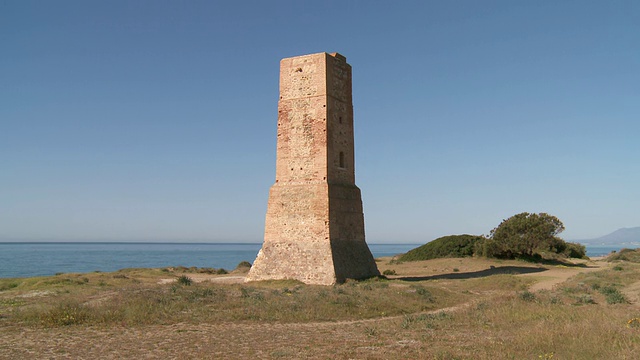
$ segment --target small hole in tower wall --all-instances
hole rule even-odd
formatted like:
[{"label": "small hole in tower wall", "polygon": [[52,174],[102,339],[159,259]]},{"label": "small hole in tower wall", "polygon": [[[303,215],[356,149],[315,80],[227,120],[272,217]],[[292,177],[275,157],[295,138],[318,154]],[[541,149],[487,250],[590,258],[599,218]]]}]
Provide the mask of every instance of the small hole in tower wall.
[{"label": "small hole in tower wall", "polygon": [[344,160],[344,152],[340,152],[339,155],[339,166],[340,168],[344,168],[345,167]]},{"label": "small hole in tower wall", "polygon": [[294,71],[298,72],[302,72],[302,68],[298,68]]},{"label": "small hole in tower wall", "polygon": [[342,117],[339,117],[339,123],[342,123]]}]

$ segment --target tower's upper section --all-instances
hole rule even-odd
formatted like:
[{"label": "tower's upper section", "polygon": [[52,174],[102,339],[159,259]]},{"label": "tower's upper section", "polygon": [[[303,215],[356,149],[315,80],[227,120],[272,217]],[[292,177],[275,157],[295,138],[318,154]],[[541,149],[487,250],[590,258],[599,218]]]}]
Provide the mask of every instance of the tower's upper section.
[{"label": "tower's upper section", "polygon": [[352,92],[351,79],[351,67],[346,61],[345,57],[337,53],[320,53],[283,59],[280,64],[280,97],[279,102],[276,184],[321,182],[350,184],[355,184]]},{"label": "tower's upper section", "polygon": [[315,96],[331,96],[341,101],[351,103],[352,99],[351,76],[351,67],[346,61],[347,58],[338,53],[327,54],[327,53],[314,54],[282,59],[280,65],[280,100],[285,100]]}]

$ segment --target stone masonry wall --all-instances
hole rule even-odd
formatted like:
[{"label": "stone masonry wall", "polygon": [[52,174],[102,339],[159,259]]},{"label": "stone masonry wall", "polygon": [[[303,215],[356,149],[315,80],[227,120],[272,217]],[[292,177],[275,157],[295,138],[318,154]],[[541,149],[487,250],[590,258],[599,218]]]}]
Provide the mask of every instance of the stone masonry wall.
[{"label": "stone masonry wall", "polygon": [[296,279],[306,283],[330,285],[348,278],[363,278],[379,275],[375,262],[365,242],[364,221],[360,191],[355,184],[353,129],[353,110],[351,96],[351,68],[340,54],[319,53],[281,60],[280,77],[280,97],[278,105],[276,180],[270,191],[266,218],[264,243],[247,277],[247,281],[275,279]]}]

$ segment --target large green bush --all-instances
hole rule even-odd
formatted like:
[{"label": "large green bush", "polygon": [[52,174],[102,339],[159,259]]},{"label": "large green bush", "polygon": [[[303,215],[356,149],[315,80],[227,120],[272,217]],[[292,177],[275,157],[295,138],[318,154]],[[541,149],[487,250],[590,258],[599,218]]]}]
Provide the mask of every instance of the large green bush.
[{"label": "large green bush", "polygon": [[578,258],[586,258],[586,249],[584,245],[566,242],[557,236],[565,229],[563,224],[557,217],[544,213],[535,214],[523,212],[503,221],[495,228],[491,232],[489,237],[476,243],[475,255],[498,258],[517,258],[540,259],[551,254],[558,254],[565,257]]},{"label": "large green bush", "polygon": [[412,250],[402,255],[398,260],[403,261],[417,261],[438,258],[464,257],[473,255],[476,243],[483,239],[481,236],[466,235],[452,235],[439,238]]},{"label": "large green bush", "polygon": [[489,237],[484,243],[481,249],[484,256],[502,258],[531,257],[540,256],[540,252],[550,251],[556,253],[562,253],[567,247],[566,243],[561,239],[556,236],[564,230],[564,226],[560,220],[556,217],[545,213],[536,214],[532,214],[524,212],[513,216],[508,219],[504,220],[495,228],[491,232]]}]

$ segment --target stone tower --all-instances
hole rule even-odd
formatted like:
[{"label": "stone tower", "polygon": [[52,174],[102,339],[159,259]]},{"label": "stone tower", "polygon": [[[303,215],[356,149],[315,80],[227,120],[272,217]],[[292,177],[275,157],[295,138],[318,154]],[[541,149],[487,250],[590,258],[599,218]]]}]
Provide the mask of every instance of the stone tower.
[{"label": "stone tower", "polygon": [[374,260],[365,240],[363,210],[360,190],[355,184],[353,114],[351,76],[351,67],[340,53],[320,53],[283,59],[280,64],[280,96],[278,106],[277,154],[275,184],[271,187],[266,218],[264,243],[245,281],[277,279],[295,279],[308,284],[331,285],[349,278],[359,279],[380,275]]}]

